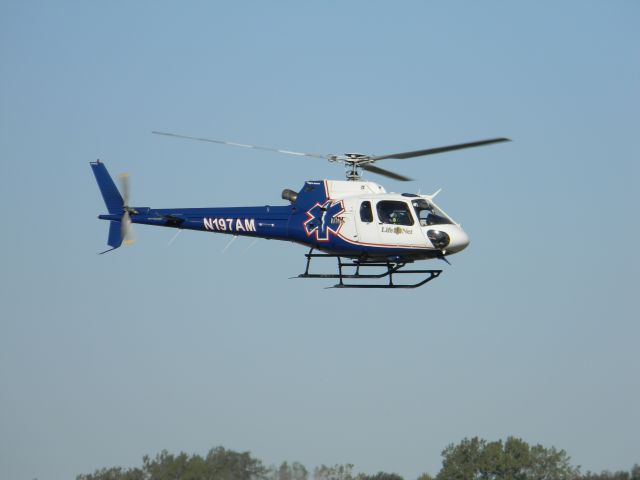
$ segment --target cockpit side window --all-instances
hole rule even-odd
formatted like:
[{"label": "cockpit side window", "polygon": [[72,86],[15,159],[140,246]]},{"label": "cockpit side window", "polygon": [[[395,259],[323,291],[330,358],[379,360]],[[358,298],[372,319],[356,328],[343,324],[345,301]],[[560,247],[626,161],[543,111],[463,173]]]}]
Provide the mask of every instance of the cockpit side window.
[{"label": "cockpit side window", "polygon": [[444,215],[434,204],[430,203],[423,199],[411,201],[421,226],[440,225],[453,223],[448,219]]},{"label": "cockpit side window", "polygon": [[398,201],[388,201],[381,201],[377,203],[377,213],[380,220],[383,223],[409,226],[415,224],[409,207],[406,202]]},{"label": "cockpit side window", "polygon": [[360,210],[360,217],[361,221],[366,222],[368,223],[373,222],[373,216],[372,209],[370,201],[365,201],[361,203]]}]

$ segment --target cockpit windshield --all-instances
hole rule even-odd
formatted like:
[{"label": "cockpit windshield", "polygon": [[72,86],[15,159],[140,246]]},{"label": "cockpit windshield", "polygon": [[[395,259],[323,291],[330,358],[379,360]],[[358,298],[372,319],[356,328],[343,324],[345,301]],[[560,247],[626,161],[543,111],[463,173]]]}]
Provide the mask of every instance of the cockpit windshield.
[{"label": "cockpit windshield", "polygon": [[450,224],[454,224],[454,221],[443,211],[436,206],[433,202],[423,198],[421,198],[412,200],[412,205],[419,220],[420,225],[424,226]]}]

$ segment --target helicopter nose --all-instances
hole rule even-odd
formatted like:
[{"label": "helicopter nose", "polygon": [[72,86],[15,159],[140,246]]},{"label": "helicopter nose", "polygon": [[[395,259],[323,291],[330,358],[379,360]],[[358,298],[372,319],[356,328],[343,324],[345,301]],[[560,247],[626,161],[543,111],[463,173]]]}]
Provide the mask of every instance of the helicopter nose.
[{"label": "helicopter nose", "polygon": [[428,227],[425,233],[431,245],[445,254],[457,253],[467,247],[469,243],[469,237],[460,226],[452,224],[448,224],[444,225],[435,225]]},{"label": "helicopter nose", "polygon": [[451,240],[449,244],[446,249],[449,253],[456,253],[461,251],[465,249],[469,245],[470,241],[468,234],[460,227],[456,227],[450,234]]}]

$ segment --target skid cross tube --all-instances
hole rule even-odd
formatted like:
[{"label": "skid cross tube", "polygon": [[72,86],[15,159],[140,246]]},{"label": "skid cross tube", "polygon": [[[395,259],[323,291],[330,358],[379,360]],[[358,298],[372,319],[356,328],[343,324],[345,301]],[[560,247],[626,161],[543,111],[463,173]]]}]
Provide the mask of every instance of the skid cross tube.
[{"label": "skid cross tube", "polygon": [[[313,253],[314,248],[311,248],[309,252],[305,255],[307,259],[305,271],[296,278],[310,278],[339,279],[339,283],[332,288],[417,288],[438,277],[442,272],[442,270],[423,269],[417,269],[405,270],[406,262],[367,262],[362,259],[343,261],[341,255],[324,253]],[[309,270],[312,258],[337,258],[338,266],[338,274],[323,274],[309,273]],[[428,274],[426,278],[418,282],[411,284],[397,284],[393,282],[393,274]],[[368,284],[344,283],[345,279],[359,280],[368,279],[379,279],[381,278],[388,278],[388,283],[382,284]],[[378,268],[386,266],[386,271],[379,273],[364,274],[360,273],[360,269],[370,267]],[[342,269],[350,267],[355,269],[355,273],[351,274],[345,274]]]}]

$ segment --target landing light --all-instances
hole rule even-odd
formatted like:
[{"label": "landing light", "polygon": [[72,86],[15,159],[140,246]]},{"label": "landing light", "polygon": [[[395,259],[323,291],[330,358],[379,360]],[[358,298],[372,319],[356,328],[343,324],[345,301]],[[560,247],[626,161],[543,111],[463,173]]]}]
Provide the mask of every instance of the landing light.
[{"label": "landing light", "polygon": [[436,230],[427,230],[427,236],[433,245],[437,248],[441,250],[448,246],[450,242],[450,238],[448,234],[442,231]]}]

